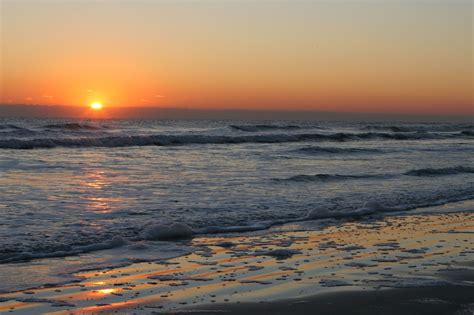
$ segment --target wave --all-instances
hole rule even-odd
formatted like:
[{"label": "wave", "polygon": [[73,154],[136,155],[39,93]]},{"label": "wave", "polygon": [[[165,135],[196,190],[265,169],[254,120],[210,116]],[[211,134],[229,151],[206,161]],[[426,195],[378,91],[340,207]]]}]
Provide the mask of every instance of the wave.
[{"label": "wave", "polygon": [[[303,174],[301,175],[297,175],[281,179],[274,179],[275,181],[286,182],[316,182],[339,181],[346,180],[369,179],[387,179],[398,175],[395,174],[372,174],[351,175],[329,174],[323,174],[307,175]],[[400,175],[427,177],[451,175],[462,174],[470,174],[474,173],[474,167],[458,166],[453,167],[441,168],[434,168],[416,169],[408,171]]]},{"label": "wave", "polygon": [[59,124],[51,124],[43,126],[43,128],[48,129],[54,129],[73,130],[98,130],[104,128],[97,126],[88,124],[72,123],[63,123]]},{"label": "wave", "polygon": [[159,222],[150,222],[144,226],[139,227],[137,236],[126,238],[116,235],[109,239],[101,241],[92,241],[90,244],[71,246],[65,244],[61,250],[45,251],[43,247],[40,248],[41,251],[30,250],[14,252],[0,252],[0,264],[26,261],[43,258],[63,257],[126,246],[133,249],[143,249],[143,241],[168,241],[179,240],[185,238],[191,238],[197,235],[228,233],[238,233],[249,232],[268,229],[274,226],[290,223],[329,219],[336,220],[342,220],[347,218],[354,219],[361,219],[368,216],[377,215],[395,214],[418,209],[428,209],[434,207],[474,199],[474,194],[471,192],[453,195],[447,198],[443,197],[425,201],[420,203],[401,205],[387,205],[377,201],[371,201],[367,202],[361,207],[351,207],[331,209],[325,208],[318,208],[308,211],[306,215],[300,217],[275,219],[257,222],[246,225],[214,226],[210,225],[205,227],[197,228],[193,228],[184,223],[177,223],[163,224]]},{"label": "wave", "polygon": [[154,145],[159,146],[178,145],[201,144],[231,144],[254,143],[273,143],[323,141],[332,141],[339,142],[363,140],[413,140],[436,139],[445,139],[462,135],[418,134],[403,134],[375,133],[371,132],[369,133],[342,133],[324,134],[320,133],[286,134],[253,135],[243,136],[223,136],[201,135],[154,135],[132,136],[97,137],[65,138],[41,138],[24,140],[18,139],[10,139],[0,140],[0,148],[7,149],[26,149],[43,148],[66,147],[119,147],[142,146],[150,146]]},{"label": "wave", "polygon": [[388,131],[396,133],[419,132],[446,132],[467,131],[471,131],[474,129],[474,125],[465,124],[453,125],[452,124],[448,125],[441,125],[438,124],[434,125],[406,125],[402,126],[390,125],[391,126],[383,125],[371,125],[365,126],[360,129],[367,130]]},{"label": "wave", "polygon": [[22,261],[26,261],[43,258],[62,257],[71,256],[90,252],[102,250],[109,249],[122,246],[128,242],[120,236],[116,236],[111,239],[102,242],[83,245],[73,247],[65,245],[64,249],[55,251],[47,252],[34,252],[26,251],[22,252],[6,253],[0,253],[0,263],[6,263]]},{"label": "wave", "polygon": [[405,132],[414,131],[412,130],[408,130],[410,129],[405,127],[391,126],[366,126],[360,129],[365,130],[378,130],[396,132]]},{"label": "wave", "polygon": [[387,178],[387,175],[350,175],[328,174],[317,174],[313,175],[298,175],[287,178],[281,179],[274,179],[275,181],[288,182],[316,182],[320,181],[323,182],[330,181],[353,180],[363,179],[378,178]]},{"label": "wave", "polygon": [[404,175],[413,176],[425,177],[442,176],[448,175],[465,174],[470,174],[474,173],[474,167],[458,166],[455,167],[439,168],[438,169],[434,168],[430,168],[411,170],[407,172],[404,173]]},{"label": "wave", "polygon": [[295,125],[273,125],[260,124],[256,125],[230,125],[230,128],[235,130],[247,132],[269,131],[276,130],[294,130],[303,129],[299,126]]},{"label": "wave", "polygon": [[308,154],[347,154],[370,153],[377,153],[384,152],[378,149],[360,148],[347,148],[331,147],[309,146],[305,147],[294,150],[292,152]]},{"label": "wave", "polygon": [[28,137],[37,134],[35,131],[26,128],[11,124],[0,124],[0,137],[4,138],[11,137]]},{"label": "wave", "polygon": [[4,138],[11,137],[30,137],[37,134],[37,132],[24,128],[19,128],[21,129],[7,130],[1,130],[0,133],[0,137]]},{"label": "wave", "polygon": [[17,130],[26,129],[12,124],[1,124],[0,126],[0,130],[12,129]]}]

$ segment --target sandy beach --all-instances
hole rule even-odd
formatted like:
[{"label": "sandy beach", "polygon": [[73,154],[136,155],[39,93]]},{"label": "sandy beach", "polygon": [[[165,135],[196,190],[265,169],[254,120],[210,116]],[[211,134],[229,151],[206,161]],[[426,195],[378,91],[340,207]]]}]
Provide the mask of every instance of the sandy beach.
[{"label": "sandy beach", "polygon": [[285,225],[256,233],[207,236],[182,241],[194,249],[191,254],[166,260],[141,262],[118,268],[88,271],[75,274],[77,279],[72,283],[1,294],[0,313],[17,314],[46,314],[161,313],[223,313],[237,314],[246,313],[303,314],[310,312],[345,314],[351,311],[363,314],[376,314],[382,311],[387,314],[404,312],[408,314],[471,314],[474,306],[474,213],[450,213],[448,214],[414,215],[371,218],[362,221],[351,220],[341,223],[310,221],[299,224]]}]

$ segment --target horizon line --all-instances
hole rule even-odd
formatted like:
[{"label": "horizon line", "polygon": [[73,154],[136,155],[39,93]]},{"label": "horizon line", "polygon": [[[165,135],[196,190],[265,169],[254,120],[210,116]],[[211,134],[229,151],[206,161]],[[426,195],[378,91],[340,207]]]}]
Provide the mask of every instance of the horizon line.
[{"label": "horizon line", "polygon": [[[456,117],[461,117],[465,118],[466,115],[474,117],[474,108],[472,112],[458,113],[432,113],[410,112],[400,112],[388,111],[384,112],[380,111],[331,111],[311,109],[268,109],[258,108],[254,109],[244,108],[211,108],[201,107],[193,108],[182,106],[160,106],[156,105],[148,106],[132,106],[108,106],[104,107],[103,111],[112,110],[132,110],[163,111],[183,111],[206,112],[236,112],[249,113],[253,112],[262,113],[300,113],[323,114],[346,115],[376,115],[399,116],[414,116],[437,117],[443,116]],[[14,103],[0,103],[0,107],[14,107],[61,108],[73,110],[88,109],[88,106],[84,105],[46,104],[36,104]],[[2,117],[1,112],[0,117]]]},{"label": "horizon line", "polygon": [[268,121],[272,120],[279,121],[330,121],[391,122],[399,121],[414,122],[449,122],[472,123],[474,117],[473,113],[463,114],[437,114],[378,112],[340,112],[276,109],[272,110],[264,109],[215,109],[168,107],[111,107],[105,108],[99,112],[95,112],[87,107],[60,105],[9,104],[0,104],[0,119],[23,119],[27,118],[50,119],[113,119],[121,120],[126,119],[184,120],[201,120]]}]

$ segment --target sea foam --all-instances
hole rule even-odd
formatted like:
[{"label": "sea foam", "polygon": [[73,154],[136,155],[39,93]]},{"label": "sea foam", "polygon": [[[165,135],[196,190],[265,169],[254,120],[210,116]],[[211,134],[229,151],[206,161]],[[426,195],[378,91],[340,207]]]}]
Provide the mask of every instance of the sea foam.
[{"label": "sea foam", "polygon": [[145,228],[142,234],[143,238],[150,240],[165,240],[181,238],[188,238],[193,236],[194,232],[190,227],[185,224],[179,223],[175,223],[170,225],[160,224],[154,224],[149,226]]}]

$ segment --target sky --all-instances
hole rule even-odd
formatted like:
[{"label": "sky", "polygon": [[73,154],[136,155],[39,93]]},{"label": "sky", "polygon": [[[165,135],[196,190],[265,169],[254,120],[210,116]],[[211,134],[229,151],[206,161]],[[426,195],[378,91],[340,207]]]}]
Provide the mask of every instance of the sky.
[{"label": "sky", "polygon": [[0,103],[87,106],[92,102],[102,102],[105,107],[172,107],[194,109],[237,109],[446,114],[473,114],[473,2],[469,0],[416,1],[402,0],[253,1],[205,0],[184,1],[46,0],[0,0]]}]

